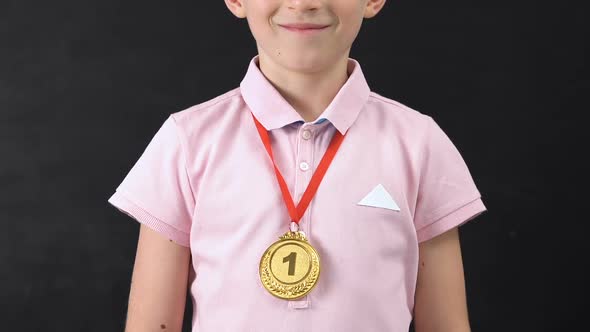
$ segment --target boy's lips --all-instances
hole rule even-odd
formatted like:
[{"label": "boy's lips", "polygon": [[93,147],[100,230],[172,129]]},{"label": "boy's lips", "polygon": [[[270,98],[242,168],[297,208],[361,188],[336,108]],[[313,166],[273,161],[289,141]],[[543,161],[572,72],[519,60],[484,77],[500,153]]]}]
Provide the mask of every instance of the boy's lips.
[{"label": "boy's lips", "polygon": [[307,23],[298,23],[296,24],[279,24],[279,26],[287,30],[294,32],[302,33],[307,34],[319,32],[323,30],[330,25],[313,24]]},{"label": "boy's lips", "polygon": [[286,27],[297,29],[315,29],[327,27],[329,25],[323,24],[303,23],[295,23],[291,24],[280,24],[281,26]]}]

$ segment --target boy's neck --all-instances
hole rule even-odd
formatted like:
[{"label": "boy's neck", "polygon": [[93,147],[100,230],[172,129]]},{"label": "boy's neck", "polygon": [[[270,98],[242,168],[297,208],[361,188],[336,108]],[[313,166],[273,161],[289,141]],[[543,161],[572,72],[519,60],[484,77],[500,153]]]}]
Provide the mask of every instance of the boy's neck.
[{"label": "boy's neck", "polygon": [[348,59],[348,53],[347,53],[328,67],[316,72],[307,72],[293,71],[286,68],[275,62],[259,48],[259,68],[264,75],[269,81],[285,99],[301,116],[307,122],[315,121],[327,107],[347,80],[349,75],[347,71]]}]

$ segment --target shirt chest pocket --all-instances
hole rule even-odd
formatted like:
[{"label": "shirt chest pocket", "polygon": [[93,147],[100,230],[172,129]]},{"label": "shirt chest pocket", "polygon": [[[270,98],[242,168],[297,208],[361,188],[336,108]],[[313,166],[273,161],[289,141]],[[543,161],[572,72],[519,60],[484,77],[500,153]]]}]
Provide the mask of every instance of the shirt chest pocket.
[{"label": "shirt chest pocket", "polygon": [[349,224],[350,230],[355,232],[366,242],[374,241],[375,247],[387,247],[401,243],[405,244],[407,240],[412,238],[414,230],[412,219],[408,210],[404,195],[391,189],[391,185],[385,185],[378,183],[364,192],[358,193],[354,200],[354,205],[349,207]]},{"label": "shirt chest pocket", "polygon": [[[321,238],[322,252],[334,259],[334,264],[342,264],[361,269],[368,268],[373,269],[380,264],[397,264],[406,258],[415,238],[415,231],[410,214],[407,210],[404,195],[394,191],[386,184],[380,186],[378,183],[347,188],[342,187],[335,197],[329,199],[322,196],[314,207],[314,213],[315,219],[311,221],[311,231],[313,236]],[[328,209],[319,209],[326,206],[330,201],[333,205]]]}]

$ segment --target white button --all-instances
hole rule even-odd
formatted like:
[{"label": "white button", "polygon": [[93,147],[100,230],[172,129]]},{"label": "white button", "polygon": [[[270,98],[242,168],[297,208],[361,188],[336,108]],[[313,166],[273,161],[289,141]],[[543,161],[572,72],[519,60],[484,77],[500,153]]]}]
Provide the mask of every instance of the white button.
[{"label": "white button", "polygon": [[310,139],[312,135],[311,136],[311,132],[308,130],[304,130],[302,133],[302,137],[306,140]]},{"label": "white button", "polygon": [[306,162],[301,162],[299,165],[300,169],[303,171],[307,171],[309,168],[309,164]]}]

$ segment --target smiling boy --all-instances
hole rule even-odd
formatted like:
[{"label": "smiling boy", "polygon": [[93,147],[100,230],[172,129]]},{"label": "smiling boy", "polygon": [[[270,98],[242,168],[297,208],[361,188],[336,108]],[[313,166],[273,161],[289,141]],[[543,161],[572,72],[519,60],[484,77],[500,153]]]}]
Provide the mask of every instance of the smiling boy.
[{"label": "smiling boy", "polygon": [[[126,331],[181,330],[187,286],[193,302],[192,332],[243,331],[407,331],[413,318],[416,332],[441,331],[463,332],[469,329],[458,227],[487,210],[459,151],[432,118],[370,90],[359,62],[348,55],[364,19],[372,18],[384,7],[384,0],[224,0],[229,9],[237,18],[246,18],[259,52],[252,58],[240,86],[210,100],[170,115],[108,202],[141,223],[129,302]],[[293,237],[278,239],[288,233]]]}]

